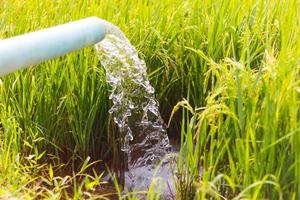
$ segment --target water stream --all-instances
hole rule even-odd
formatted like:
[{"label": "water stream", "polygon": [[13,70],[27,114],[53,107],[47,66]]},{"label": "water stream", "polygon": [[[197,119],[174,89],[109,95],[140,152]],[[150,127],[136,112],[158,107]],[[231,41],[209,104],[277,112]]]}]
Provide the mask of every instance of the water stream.
[{"label": "water stream", "polygon": [[166,126],[160,115],[158,108],[158,103],[155,99],[154,90],[147,77],[147,69],[144,61],[139,58],[136,50],[124,35],[116,34],[108,34],[101,42],[96,45],[100,62],[105,68],[108,83],[112,86],[112,90],[110,98],[114,104],[109,111],[113,116],[114,120],[117,125],[122,136],[122,151],[125,151],[128,157],[128,172],[126,173],[125,188],[129,190],[147,190],[149,187],[154,177],[159,177],[161,185],[156,187],[161,188],[163,194],[169,194],[174,192],[174,187],[171,173],[170,160],[165,158],[170,152],[171,148],[166,131]]}]

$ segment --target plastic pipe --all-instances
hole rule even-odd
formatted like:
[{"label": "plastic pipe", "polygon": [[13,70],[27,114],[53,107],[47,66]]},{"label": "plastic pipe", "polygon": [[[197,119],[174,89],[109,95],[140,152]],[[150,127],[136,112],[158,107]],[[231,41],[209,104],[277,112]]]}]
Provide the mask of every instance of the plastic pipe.
[{"label": "plastic pipe", "polygon": [[106,21],[93,16],[88,18],[73,22],[42,30],[3,40],[0,40],[0,76],[2,76],[20,69],[35,65],[47,60],[69,53],[69,52],[93,45],[101,41],[105,36],[109,23]]}]

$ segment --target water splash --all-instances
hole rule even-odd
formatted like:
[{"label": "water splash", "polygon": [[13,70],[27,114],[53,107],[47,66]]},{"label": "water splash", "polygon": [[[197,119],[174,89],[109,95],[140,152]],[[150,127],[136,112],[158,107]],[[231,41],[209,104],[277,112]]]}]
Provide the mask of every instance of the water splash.
[{"label": "water splash", "polygon": [[154,93],[154,89],[151,85],[147,77],[146,66],[144,61],[139,58],[136,50],[125,37],[117,36],[113,34],[108,34],[105,39],[96,45],[99,58],[106,71],[107,81],[112,87],[112,92],[109,98],[113,101],[113,105],[109,112],[113,114],[114,120],[117,125],[122,136],[122,150],[126,152],[128,157],[128,167],[129,171],[127,175],[126,187],[130,189],[146,189],[150,186],[156,166],[160,161],[161,165],[156,174],[164,179],[171,180],[169,161],[162,162],[163,158],[169,153],[171,148],[167,134],[165,124],[160,115],[158,108],[158,103],[155,99]]}]

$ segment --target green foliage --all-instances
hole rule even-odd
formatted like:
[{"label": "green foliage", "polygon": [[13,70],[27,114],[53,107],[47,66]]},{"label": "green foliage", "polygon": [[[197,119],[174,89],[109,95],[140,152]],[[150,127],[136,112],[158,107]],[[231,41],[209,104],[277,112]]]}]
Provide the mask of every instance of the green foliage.
[{"label": "green foliage", "polygon": [[[300,83],[300,35],[299,0],[246,0],[185,0],[146,1],[94,0],[38,0],[0,0],[0,39],[90,16],[96,16],[106,19],[119,26],[137,48],[148,67],[148,73],[160,104],[160,111],[167,122],[172,114],[170,129],[180,142],[181,148],[179,155],[177,181],[177,199],[206,199],[210,197],[217,199],[299,199],[300,191],[300,113],[299,109]],[[93,196],[89,190],[99,187],[102,175],[95,173],[91,175],[83,174],[80,166],[87,166],[86,159],[89,155],[94,160],[111,158],[110,162],[118,166],[120,158],[118,134],[107,111],[110,106],[108,99],[109,89],[105,79],[105,72],[98,62],[95,50],[91,47],[1,78],[0,87],[0,198],[74,198],[107,198],[106,196]],[[80,172],[62,178],[55,173],[60,164],[70,161],[73,170]],[[137,194],[126,194],[124,198],[118,189],[119,198],[137,199]],[[149,199],[159,199],[152,186],[148,194]]]}]

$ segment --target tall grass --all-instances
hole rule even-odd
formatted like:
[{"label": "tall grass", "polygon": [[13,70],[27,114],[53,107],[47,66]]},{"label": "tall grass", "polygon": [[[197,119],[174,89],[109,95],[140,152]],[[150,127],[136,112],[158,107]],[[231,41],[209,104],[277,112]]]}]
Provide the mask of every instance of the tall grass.
[{"label": "tall grass", "polygon": [[[77,1],[67,0],[48,1],[44,0],[1,0],[0,5],[0,39],[94,15],[108,20],[119,26],[137,48],[142,58],[146,61],[151,82],[156,89],[156,93],[164,119],[168,121],[173,109],[173,117],[170,122],[170,135],[180,143],[179,171],[176,186],[178,199],[203,199],[211,197],[218,199],[246,198],[255,199],[263,198],[274,199],[298,199],[300,192],[300,119],[299,108],[300,18],[298,12],[300,4],[299,0],[240,1],[232,0],[182,1],[178,0],[152,1],[140,0],[136,1],[102,0]],[[52,165],[59,166],[64,162],[73,171],[80,170],[87,157],[91,156],[93,160],[103,159],[117,166],[122,156],[118,144],[118,133],[107,111],[110,106],[108,99],[109,89],[105,79],[105,72],[97,60],[95,50],[91,47],[42,64],[34,68],[17,72],[1,78],[0,89],[0,144],[1,148],[0,179],[0,195],[17,196],[28,193],[29,196],[38,196],[39,190],[47,198],[53,197],[70,196],[70,191],[62,189],[66,186],[57,179],[57,187],[50,187],[46,180],[39,181],[41,174],[47,173],[47,180],[53,183]],[[99,174],[95,174],[92,182],[90,178],[78,184],[72,176],[67,182],[74,185],[73,197],[80,199],[83,194],[84,184],[95,187],[99,185]],[[159,198],[151,191],[148,199]],[[40,190],[41,182],[48,186]]]}]

